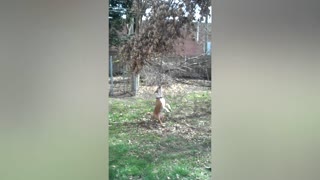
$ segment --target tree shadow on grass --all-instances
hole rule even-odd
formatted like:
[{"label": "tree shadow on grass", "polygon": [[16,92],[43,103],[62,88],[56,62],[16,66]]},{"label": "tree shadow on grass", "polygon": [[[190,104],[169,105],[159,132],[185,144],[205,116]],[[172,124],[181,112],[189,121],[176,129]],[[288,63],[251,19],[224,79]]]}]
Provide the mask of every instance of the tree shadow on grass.
[{"label": "tree shadow on grass", "polygon": [[[110,154],[109,169],[110,179],[128,179],[129,177],[133,179],[165,179],[168,177],[175,178],[177,174],[181,176],[190,176],[189,172],[192,172],[194,167],[205,170],[205,164],[199,164],[197,160],[201,160],[202,162],[201,156],[207,156],[204,154],[209,154],[208,149],[203,148],[203,146],[197,146],[194,144],[184,143],[170,143],[171,140],[177,141],[181,141],[181,138],[168,137],[157,143],[154,143],[154,146],[151,147],[131,146],[127,144],[116,145],[110,146]],[[177,169],[184,169],[189,173],[185,173],[185,171],[180,172],[176,172]]]},{"label": "tree shadow on grass", "polygon": [[186,172],[192,172],[196,168],[203,169],[205,171],[204,167],[209,165],[210,160],[211,140],[210,132],[205,129],[199,127],[189,126],[180,122],[178,123],[172,121],[171,123],[167,122],[167,127],[161,127],[156,121],[152,121],[148,119],[118,124],[114,128],[121,128],[121,131],[128,134],[126,143],[111,145],[109,146],[110,157],[109,161],[110,179],[124,179],[128,178],[137,179],[166,179],[170,177],[174,179],[178,176],[188,176],[192,179],[191,174]]}]

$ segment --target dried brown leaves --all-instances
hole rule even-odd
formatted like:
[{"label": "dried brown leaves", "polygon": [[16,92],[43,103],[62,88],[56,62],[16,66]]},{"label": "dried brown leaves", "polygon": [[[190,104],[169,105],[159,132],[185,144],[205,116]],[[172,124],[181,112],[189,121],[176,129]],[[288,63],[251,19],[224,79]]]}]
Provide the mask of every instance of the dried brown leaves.
[{"label": "dried brown leaves", "polygon": [[[200,6],[200,14],[204,16],[209,14],[210,1],[192,0],[166,1],[159,0],[154,1],[147,1],[144,3],[150,3],[150,12],[146,14],[146,20],[142,22],[138,20],[138,32],[122,47],[120,52],[123,60],[129,63],[133,72],[138,73],[146,64],[150,64],[157,57],[173,53],[175,52],[175,46],[182,42],[179,40],[183,39],[190,34],[194,28],[193,21],[195,20],[196,6]],[[135,8],[146,7],[140,4],[140,6],[134,6]],[[142,17],[140,12],[138,14],[138,19]],[[135,9],[136,13],[142,10]],[[138,1],[142,3],[144,2]]]}]

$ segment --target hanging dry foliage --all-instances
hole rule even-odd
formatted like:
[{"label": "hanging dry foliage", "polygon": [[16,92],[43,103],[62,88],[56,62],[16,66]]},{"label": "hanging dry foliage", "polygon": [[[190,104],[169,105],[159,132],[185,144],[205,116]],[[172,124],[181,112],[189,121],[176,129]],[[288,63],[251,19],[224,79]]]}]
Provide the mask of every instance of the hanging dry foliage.
[{"label": "hanging dry foliage", "polygon": [[[195,19],[196,7],[200,7],[200,14],[202,17],[210,14],[209,7],[211,6],[210,1],[198,0],[155,0],[147,2],[150,6],[150,11],[144,14],[146,19],[139,24],[140,31],[123,45],[120,51],[123,60],[129,63],[133,72],[138,74],[144,66],[151,63],[158,56],[170,54],[175,52],[175,46],[178,46],[186,36],[190,34],[195,28],[193,23]],[[134,9],[132,10],[138,12],[139,16],[141,15],[140,9]],[[138,5],[133,7],[139,7]],[[141,3],[141,1],[137,0]]]}]

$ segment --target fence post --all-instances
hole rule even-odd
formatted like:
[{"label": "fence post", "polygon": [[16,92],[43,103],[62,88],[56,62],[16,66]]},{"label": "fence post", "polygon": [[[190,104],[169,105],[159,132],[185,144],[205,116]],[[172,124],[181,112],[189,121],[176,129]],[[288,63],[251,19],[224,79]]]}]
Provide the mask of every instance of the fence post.
[{"label": "fence post", "polygon": [[113,67],[112,56],[110,56],[109,61],[109,71],[110,83],[110,87],[109,96],[113,96]]}]

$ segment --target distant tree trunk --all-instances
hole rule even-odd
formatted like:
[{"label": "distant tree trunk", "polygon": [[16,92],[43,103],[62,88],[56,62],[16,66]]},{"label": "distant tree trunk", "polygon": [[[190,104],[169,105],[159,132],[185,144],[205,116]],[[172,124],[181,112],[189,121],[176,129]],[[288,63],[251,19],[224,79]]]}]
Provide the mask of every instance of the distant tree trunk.
[{"label": "distant tree trunk", "polygon": [[208,14],[205,18],[205,50],[204,51],[206,52],[204,52],[207,56],[208,52]]},{"label": "distant tree trunk", "polygon": [[113,96],[113,67],[112,56],[110,56],[109,63],[109,71],[110,83],[110,87],[109,96]]}]

